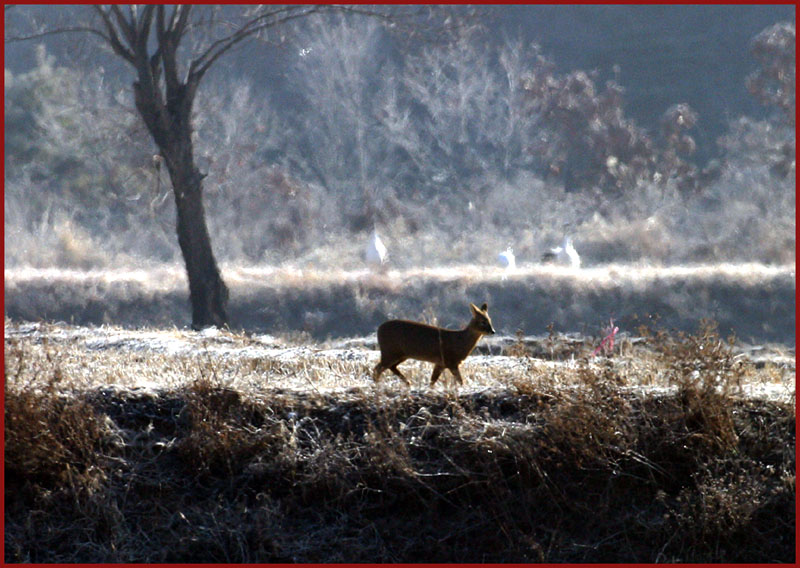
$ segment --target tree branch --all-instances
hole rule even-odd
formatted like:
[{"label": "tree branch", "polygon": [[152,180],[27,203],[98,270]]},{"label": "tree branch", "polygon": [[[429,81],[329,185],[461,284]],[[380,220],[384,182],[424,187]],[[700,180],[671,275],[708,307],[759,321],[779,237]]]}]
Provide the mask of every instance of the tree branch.
[{"label": "tree branch", "polygon": [[64,33],[90,33],[98,36],[108,43],[112,43],[110,37],[105,34],[100,30],[94,28],[82,26],[74,26],[72,27],[61,28],[54,30],[46,30],[44,31],[22,36],[13,36],[5,38],[5,43],[12,43],[32,40],[53,35],[56,35]]},{"label": "tree branch", "polygon": [[[180,83],[177,68],[176,55],[177,46],[180,40],[181,36],[175,34],[173,30],[169,29],[165,26],[165,7],[159,4],[158,8],[156,33],[163,66],[166,89],[167,100],[176,95],[180,87]],[[171,20],[175,20],[175,12],[180,8],[175,6]],[[189,12],[188,6],[184,11]]]},{"label": "tree branch", "polygon": [[[135,32],[131,23],[126,20],[124,15],[118,5],[111,5],[110,9],[115,18],[117,25],[120,29],[128,44],[129,48],[133,49],[135,44]],[[131,20],[135,17],[131,13]]]},{"label": "tree branch", "polygon": [[[191,6],[184,6],[178,5],[173,13],[173,22],[171,22],[170,29],[177,37],[182,37],[187,27],[189,17],[191,10]],[[180,14],[176,24],[174,22],[174,16],[178,11]]]},{"label": "tree branch", "polygon": [[155,5],[147,5],[144,9],[142,16],[138,23],[136,30],[136,34],[138,42],[137,45],[137,51],[140,49],[146,52],[148,40],[152,23]]},{"label": "tree branch", "polygon": [[[307,16],[327,8],[326,6],[292,6],[280,8],[253,18],[247,22],[237,31],[212,43],[200,56],[190,63],[190,76],[195,77],[198,82],[216,60],[233,47],[242,41],[266,29],[298,18]],[[286,14],[281,16],[278,14]]]},{"label": "tree branch", "polygon": [[107,40],[115,53],[130,63],[135,66],[135,58],[133,52],[124,46],[120,40],[116,28],[109,15],[101,6],[93,6],[102,19],[108,33]]}]

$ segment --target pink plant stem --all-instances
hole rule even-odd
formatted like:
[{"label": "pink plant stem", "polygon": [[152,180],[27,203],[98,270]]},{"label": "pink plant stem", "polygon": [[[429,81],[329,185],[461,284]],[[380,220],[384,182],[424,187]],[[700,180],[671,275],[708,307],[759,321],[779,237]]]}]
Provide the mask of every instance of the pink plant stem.
[{"label": "pink plant stem", "polygon": [[613,351],[614,342],[614,338],[619,329],[618,327],[613,325],[613,319],[610,319],[610,325],[607,329],[608,332],[597,348],[593,351],[593,356],[596,356],[601,350],[605,353],[609,353]]}]

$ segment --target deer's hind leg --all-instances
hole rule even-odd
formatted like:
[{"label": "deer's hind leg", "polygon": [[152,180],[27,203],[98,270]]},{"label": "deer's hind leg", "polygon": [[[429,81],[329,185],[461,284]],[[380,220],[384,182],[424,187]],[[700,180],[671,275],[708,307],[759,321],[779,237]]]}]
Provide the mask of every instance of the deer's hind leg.
[{"label": "deer's hind leg", "polygon": [[372,373],[372,377],[375,382],[378,382],[381,374],[386,370],[386,366],[384,366],[382,362],[379,362],[374,368]]},{"label": "deer's hind leg", "polygon": [[380,362],[376,366],[373,371],[373,378],[375,382],[378,382],[381,374],[387,369],[391,371],[401,379],[408,385],[410,386],[408,379],[397,369],[397,365],[403,362],[405,359],[396,360],[396,359],[388,363],[382,358]]},{"label": "deer's hind leg", "polygon": [[390,370],[401,379],[402,379],[407,386],[410,386],[410,382],[408,380],[397,368],[398,363],[396,363],[396,364],[388,368]]},{"label": "deer's hind leg", "polygon": [[451,367],[450,370],[453,375],[460,385],[463,385],[463,381],[462,377],[458,368],[458,366],[454,366],[456,367]]}]

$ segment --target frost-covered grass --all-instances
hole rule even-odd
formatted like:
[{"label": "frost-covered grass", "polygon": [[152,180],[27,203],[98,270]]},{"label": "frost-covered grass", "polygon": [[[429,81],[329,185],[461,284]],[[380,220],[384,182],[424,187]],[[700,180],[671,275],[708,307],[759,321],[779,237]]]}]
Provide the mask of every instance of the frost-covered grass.
[{"label": "frost-covered grass", "polygon": [[5,320],[5,561],[10,562],[383,562],[572,561],[791,562],[795,551],[795,371],[793,350],[775,351],[769,359],[721,339],[712,325],[703,323],[695,333],[648,332],[642,337],[618,336],[612,356],[591,358],[595,339],[560,335],[502,338],[463,362],[464,388],[449,383],[426,387],[431,365],[404,363],[412,388],[387,378],[375,386],[367,376],[377,357],[372,338],[317,344],[302,338],[168,329],[81,328],[63,325],[18,323]]},{"label": "frost-covered grass", "polygon": [[[62,374],[61,387],[76,391],[108,387],[165,390],[183,388],[210,371],[221,386],[247,392],[275,389],[340,393],[353,388],[372,389],[371,370],[380,358],[374,335],[358,339],[311,343],[308,338],[235,333],[210,329],[204,331],[144,329],[133,330],[110,326],[91,328],[55,324],[6,322],[6,342],[18,354],[41,364],[47,360],[57,364]],[[459,392],[476,392],[505,389],[525,381],[545,390],[582,384],[576,371],[584,366],[593,372],[605,369],[618,374],[618,387],[665,392],[675,387],[674,377],[664,369],[659,355],[652,350],[662,339],[634,337],[625,332],[618,337],[612,357],[593,356],[594,338],[559,335],[534,337],[511,337],[485,338],[462,365],[467,382]],[[735,386],[737,396],[761,396],[788,401],[794,396],[794,348],[778,346],[766,347],[755,351],[749,346],[731,346],[731,352],[743,369]],[[411,360],[403,364],[415,390],[427,389],[432,365]],[[380,383],[390,388],[401,386],[387,374]]]}]

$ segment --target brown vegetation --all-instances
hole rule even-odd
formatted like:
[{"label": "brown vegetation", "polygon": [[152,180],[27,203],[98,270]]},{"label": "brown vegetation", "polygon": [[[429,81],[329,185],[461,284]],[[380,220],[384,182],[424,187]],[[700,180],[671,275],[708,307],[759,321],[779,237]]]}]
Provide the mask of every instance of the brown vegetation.
[{"label": "brown vegetation", "polygon": [[[772,371],[736,355],[710,324],[691,334],[653,333],[626,358],[580,359],[562,368],[526,355],[518,344],[520,371],[504,371],[499,358],[488,358],[468,383],[493,380],[494,387],[461,390],[370,386],[366,361],[335,363],[331,360],[212,356],[183,357],[148,353],[140,349],[77,351],[75,345],[33,334],[7,336],[5,348],[5,562],[415,562],[562,562],[793,562],[795,551],[795,404],[742,396],[741,387]],[[164,379],[159,388],[113,387],[115,381]],[[282,386],[306,371],[309,388],[291,389]],[[329,370],[327,380],[308,370],[314,363]],[[336,389],[324,388],[323,380],[355,385]],[[635,389],[660,382],[669,389]],[[183,384],[171,384],[170,372],[182,377]],[[411,380],[421,382],[426,374],[421,369]],[[219,341],[249,341],[228,335]]]}]

